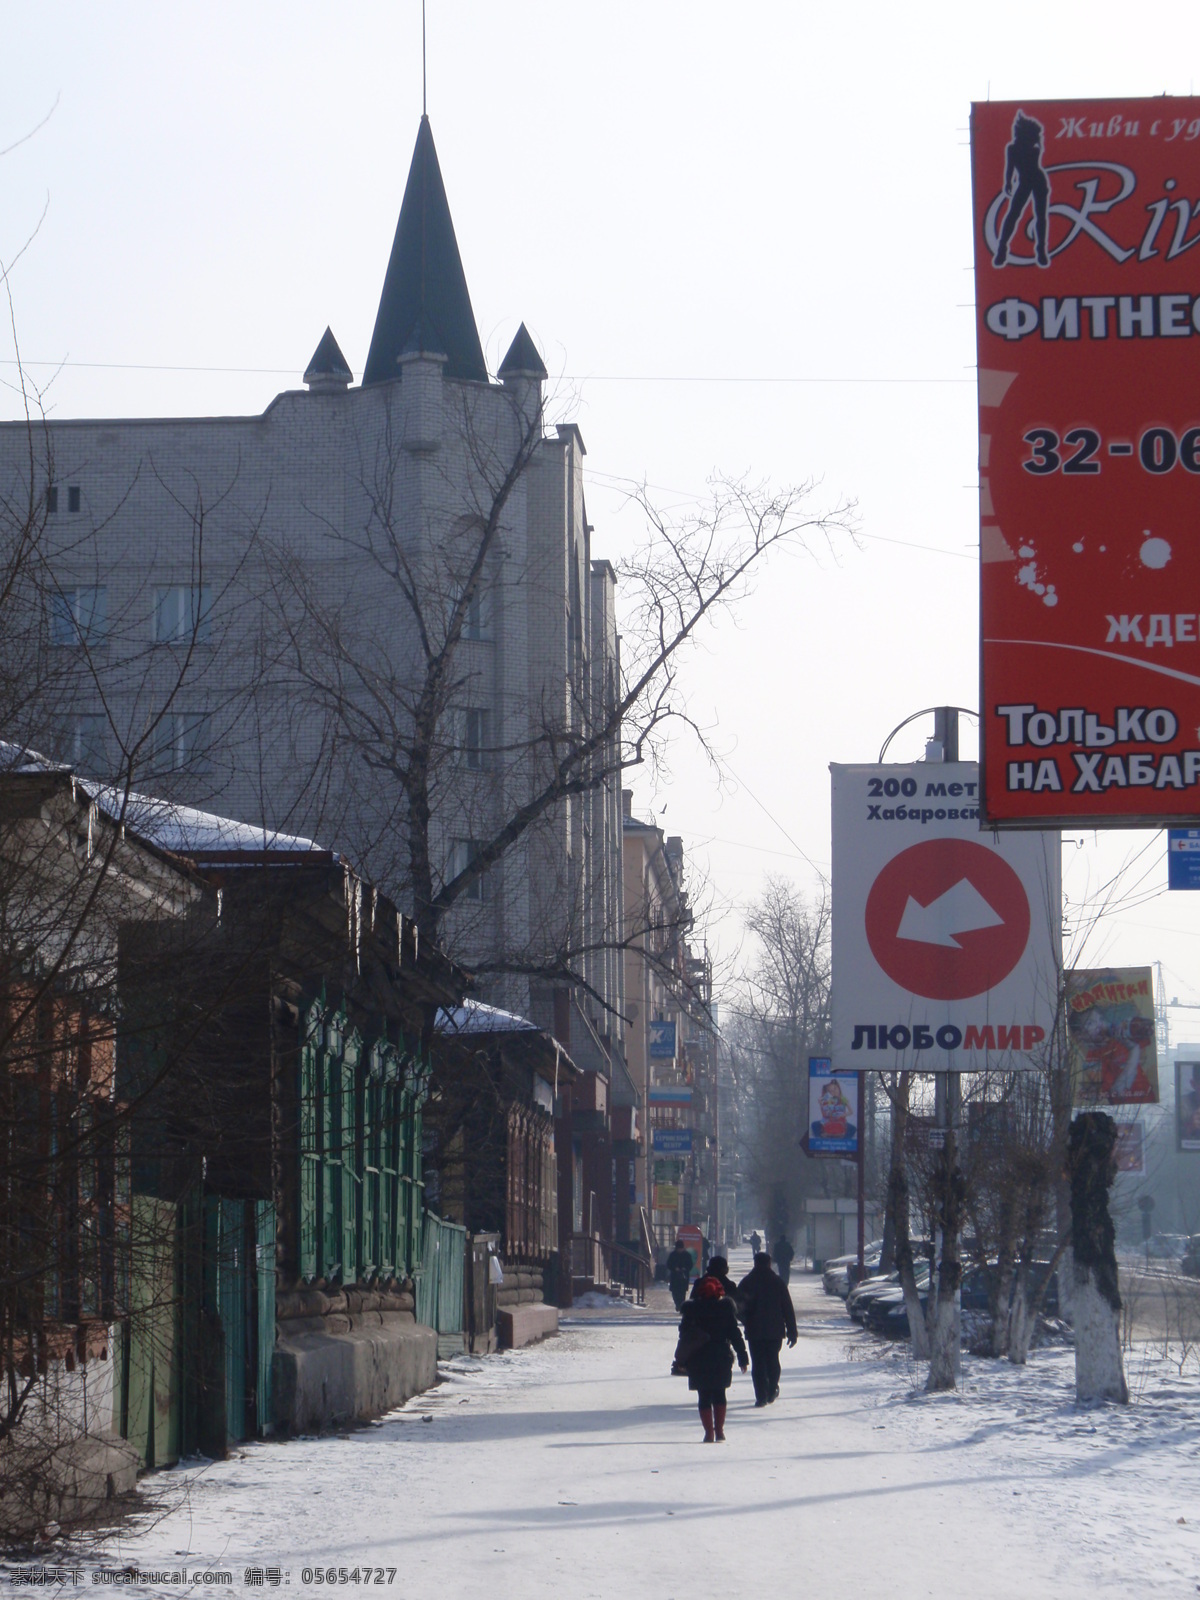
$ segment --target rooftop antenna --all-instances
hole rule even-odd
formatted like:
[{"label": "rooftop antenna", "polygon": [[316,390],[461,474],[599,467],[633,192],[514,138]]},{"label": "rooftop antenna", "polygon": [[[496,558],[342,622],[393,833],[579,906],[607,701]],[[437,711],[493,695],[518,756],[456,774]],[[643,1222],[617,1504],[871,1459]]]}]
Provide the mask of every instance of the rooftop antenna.
[{"label": "rooftop antenna", "polygon": [[422,106],[423,116],[427,116],[427,84],[426,61],[426,2],[422,0],[421,14],[422,18]]}]

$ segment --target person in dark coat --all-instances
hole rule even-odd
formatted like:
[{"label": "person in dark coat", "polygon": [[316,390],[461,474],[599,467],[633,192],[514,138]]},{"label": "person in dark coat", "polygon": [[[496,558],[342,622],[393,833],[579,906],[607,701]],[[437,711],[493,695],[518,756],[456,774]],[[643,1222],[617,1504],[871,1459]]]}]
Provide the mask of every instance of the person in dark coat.
[{"label": "person in dark coat", "polygon": [[795,1252],[789,1238],[785,1235],[781,1235],[774,1245],[774,1258],[780,1280],[786,1286],[789,1282],[791,1265],[794,1258]]},{"label": "person in dark coat", "polygon": [[742,1302],[742,1317],[751,1358],[756,1408],[773,1402],[778,1397],[780,1376],[780,1349],[785,1333],[790,1348],[796,1344],[798,1336],[794,1310],[788,1289],[772,1269],[770,1254],[756,1253],[752,1270],[737,1286]]},{"label": "person in dark coat", "polygon": [[[720,1255],[713,1255],[709,1260],[706,1276],[716,1278],[721,1284],[725,1294],[734,1304],[735,1311],[740,1317],[741,1305],[737,1287],[729,1275],[729,1265],[727,1259]],[[691,1297],[694,1301],[697,1297],[702,1279],[698,1279],[692,1284]]]},{"label": "person in dark coat", "polygon": [[762,1240],[756,1229],[750,1236],[750,1241],[752,1252],[756,1255],[761,1252]]},{"label": "person in dark coat", "polygon": [[694,1262],[693,1256],[680,1238],[667,1258],[666,1264],[668,1284],[677,1311],[681,1311],[686,1300]]},{"label": "person in dark coat", "polygon": [[696,1296],[685,1304],[680,1323],[680,1340],[707,1335],[685,1359],[689,1389],[696,1392],[700,1417],[704,1429],[703,1442],[723,1442],[726,1413],[726,1392],[732,1380],[734,1352],[743,1373],[748,1369],[749,1358],[732,1301],[726,1296],[720,1280],[710,1275],[698,1281]]}]

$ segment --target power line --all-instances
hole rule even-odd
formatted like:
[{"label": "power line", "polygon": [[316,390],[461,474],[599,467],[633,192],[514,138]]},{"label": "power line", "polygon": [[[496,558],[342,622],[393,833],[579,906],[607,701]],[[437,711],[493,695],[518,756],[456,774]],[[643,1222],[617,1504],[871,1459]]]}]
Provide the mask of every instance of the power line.
[{"label": "power line", "polygon": [[763,812],[798,854],[818,876],[824,885],[829,886],[830,882],[829,875],[809,856],[747,784],[732,768],[728,761],[721,757],[713,756],[717,763],[729,774]]},{"label": "power line", "polygon": [[[947,386],[974,385],[975,377],[959,378],[927,376],[824,375],[747,375],[616,373],[562,374],[562,381],[572,383],[675,383],[693,385],[924,385]],[[11,367],[95,370],[117,370],[180,373],[201,373],[282,376],[297,375],[297,365],[285,367],[79,361],[68,358],[53,360],[5,358],[0,364]]]}]

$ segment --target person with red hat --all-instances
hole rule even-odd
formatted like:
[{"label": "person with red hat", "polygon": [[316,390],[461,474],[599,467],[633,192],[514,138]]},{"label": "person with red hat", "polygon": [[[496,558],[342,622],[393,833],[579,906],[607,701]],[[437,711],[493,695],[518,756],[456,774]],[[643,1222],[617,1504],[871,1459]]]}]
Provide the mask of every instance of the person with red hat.
[{"label": "person with red hat", "polygon": [[686,1370],[690,1390],[697,1392],[699,1414],[704,1429],[703,1442],[723,1442],[726,1413],[726,1392],[732,1380],[735,1351],[742,1374],[749,1369],[749,1357],[732,1300],[726,1295],[722,1282],[716,1276],[706,1276],[697,1283],[694,1298],[685,1303],[680,1323],[680,1337],[676,1355],[676,1370]]}]

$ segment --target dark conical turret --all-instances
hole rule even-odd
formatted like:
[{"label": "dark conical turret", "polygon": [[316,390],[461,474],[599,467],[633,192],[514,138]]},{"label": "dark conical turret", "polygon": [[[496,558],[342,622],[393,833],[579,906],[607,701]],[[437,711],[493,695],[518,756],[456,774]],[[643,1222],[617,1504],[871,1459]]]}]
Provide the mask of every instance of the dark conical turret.
[{"label": "dark conical turret", "polygon": [[398,358],[411,345],[410,337],[420,322],[418,341],[422,346],[430,344],[446,356],[446,376],[486,382],[487,373],[428,118],[422,116],[362,382],[365,386],[399,377]]},{"label": "dark conical turret", "polygon": [[546,368],[524,322],[522,322],[498,370],[498,376],[503,379],[513,376],[525,376],[544,382],[548,376]]},{"label": "dark conical turret", "polygon": [[331,329],[328,325],[303,375],[303,381],[311,390],[344,390],[353,381],[353,375]]}]

